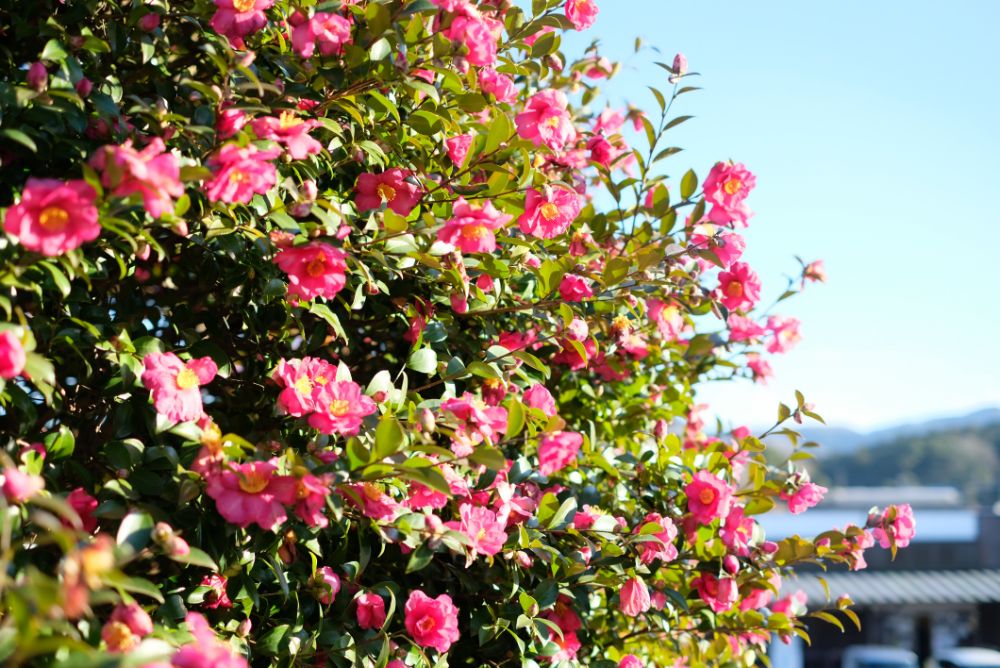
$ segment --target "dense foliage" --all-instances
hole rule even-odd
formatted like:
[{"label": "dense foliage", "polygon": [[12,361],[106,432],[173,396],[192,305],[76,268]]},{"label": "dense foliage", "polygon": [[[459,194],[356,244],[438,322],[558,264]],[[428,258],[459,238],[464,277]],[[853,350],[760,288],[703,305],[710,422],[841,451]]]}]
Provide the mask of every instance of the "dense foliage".
[{"label": "dense foliage", "polygon": [[[892,507],[817,538],[768,541],[754,518],[781,503],[800,513],[823,496],[800,469],[801,449],[779,466],[767,465],[761,439],[744,428],[721,432],[705,424],[694,392],[701,381],[767,377],[767,355],[785,352],[798,338],[798,322],[756,308],[761,281],[740,258],[755,178],[743,165],[720,161],[702,174],[677,169],[669,131],[689,118],[671,114],[678,98],[694,90],[682,55],[664,68],[650,114],[599,108],[597,84],[616,69],[593,49],[574,61],[560,51],[562,31],[590,28],[598,11],[592,0],[536,0],[530,11],[501,0],[213,0],[38,0],[0,11],[0,198],[5,236],[0,242],[0,439],[3,462],[0,591],[0,659],[10,665],[343,666],[752,664],[771,635],[805,635],[805,609],[793,586],[778,593],[782,575],[803,560],[863,566],[863,551],[877,540],[894,551],[913,536],[908,507]],[[815,415],[800,395],[768,433],[796,434],[786,425]],[[852,614],[843,600],[813,614],[837,624]],[[824,277],[815,263],[802,266],[801,284]]]}]

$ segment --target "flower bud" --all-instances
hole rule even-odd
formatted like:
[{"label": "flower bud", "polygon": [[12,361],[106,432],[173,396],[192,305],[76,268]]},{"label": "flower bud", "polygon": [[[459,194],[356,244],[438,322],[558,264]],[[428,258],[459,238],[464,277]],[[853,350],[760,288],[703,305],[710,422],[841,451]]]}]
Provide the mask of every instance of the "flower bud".
[{"label": "flower bud", "polygon": [[78,95],[82,98],[88,97],[92,91],[93,87],[93,83],[85,77],[79,80],[75,85],[75,89]]},{"label": "flower bud", "polygon": [[735,575],[739,571],[740,565],[738,560],[735,556],[730,554],[725,556],[723,559],[723,567],[725,571],[731,575]]},{"label": "flower bud", "polygon": [[141,30],[145,32],[153,32],[160,26],[160,15],[154,12],[149,12],[141,17],[138,22],[138,25]]},{"label": "flower bud", "polygon": [[29,67],[26,78],[27,85],[31,88],[39,92],[46,90],[48,83],[48,73],[44,64],[40,61],[36,61]]}]

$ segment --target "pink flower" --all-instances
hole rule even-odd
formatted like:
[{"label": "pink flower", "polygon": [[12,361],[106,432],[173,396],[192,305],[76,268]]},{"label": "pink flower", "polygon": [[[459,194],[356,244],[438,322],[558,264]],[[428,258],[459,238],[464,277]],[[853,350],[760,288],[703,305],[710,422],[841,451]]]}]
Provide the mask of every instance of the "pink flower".
[{"label": "pink flower", "polygon": [[88,533],[92,533],[97,527],[97,518],[92,514],[98,506],[98,501],[83,488],[79,487],[71,491],[66,499],[67,503],[71,506],[80,518],[83,530]]},{"label": "pink flower", "polygon": [[330,493],[330,479],[329,475],[316,476],[308,473],[296,479],[295,483],[296,499],[294,510],[295,514],[308,526],[323,528],[329,525],[329,521],[325,513],[327,497]]},{"label": "pink flower", "polygon": [[304,120],[296,116],[294,112],[285,110],[277,117],[271,116],[255,119],[250,125],[258,138],[275,141],[285,146],[290,157],[294,160],[300,160],[319,153],[322,149],[321,144],[309,135],[309,131],[318,126],[318,122],[313,120]]},{"label": "pink flower", "polygon": [[828,490],[824,487],[815,484],[811,482],[804,482],[792,494],[782,491],[780,497],[784,500],[788,502],[789,511],[793,514],[799,514],[816,505],[821,501]]},{"label": "pink flower", "polygon": [[746,227],[748,219],[752,215],[744,200],[755,186],[756,182],[755,176],[741,164],[719,162],[714,165],[705,181],[703,188],[706,203],[713,205],[707,217],[713,222],[723,224],[731,223],[740,227]]},{"label": "pink flower", "polygon": [[452,245],[464,253],[493,252],[496,248],[496,241],[494,230],[501,228],[511,220],[512,216],[500,213],[488,199],[482,208],[473,207],[461,196],[454,205],[452,218],[437,232],[437,240]]},{"label": "pink flower", "polygon": [[803,284],[804,286],[805,281],[820,282],[827,282],[827,276],[823,260],[817,260],[810,263],[803,268],[802,276]]},{"label": "pink flower", "polygon": [[558,411],[554,398],[544,385],[537,383],[532,385],[524,391],[522,397],[524,404],[531,408],[539,409],[548,417],[552,417],[556,415]]},{"label": "pink flower", "polygon": [[525,211],[518,220],[521,231],[542,239],[551,239],[564,233],[579,214],[581,209],[580,196],[575,192],[565,187],[546,187],[543,192],[533,188],[527,192],[525,204]]},{"label": "pink flower", "polygon": [[507,539],[504,524],[498,521],[496,513],[486,508],[463,504],[460,509],[460,515],[461,521],[455,529],[466,535],[472,543],[472,549],[474,553],[488,556],[494,555],[501,551]]},{"label": "pink flower", "polygon": [[321,387],[315,396],[315,412],[309,416],[309,425],[323,433],[350,436],[357,434],[365,417],[377,411],[376,403],[363,392],[358,384],[348,380],[332,381]]},{"label": "pink flower", "polygon": [[151,391],[156,411],[174,422],[184,422],[199,419],[204,413],[199,386],[207,384],[213,380],[218,370],[217,366],[210,356],[192,360],[186,363],[173,353],[149,353],[143,359],[144,371],[140,377],[144,386]]},{"label": "pink flower", "polygon": [[554,663],[573,661],[582,645],[575,631],[564,631],[561,638],[556,634],[552,634],[549,639],[560,648],[552,657],[545,657],[550,661]]},{"label": "pink flower", "polygon": [[508,414],[503,407],[488,407],[467,391],[462,397],[448,399],[442,402],[441,410],[452,414],[459,422],[453,437],[452,449],[458,456],[463,457],[471,454],[474,446],[486,440],[495,444],[507,428]]},{"label": "pink flower", "polygon": [[287,519],[286,506],[296,502],[296,482],[294,478],[276,475],[278,459],[267,461],[253,461],[242,464],[230,464],[228,468],[207,476],[206,493],[215,500],[218,512],[229,522],[245,528],[255,523],[264,530],[273,530]]},{"label": "pink flower", "polygon": [[576,137],[576,131],[567,110],[568,100],[563,92],[555,89],[547,89],[532,96],[528,101],[524,111],[518,114],[515,119],[519,137],[532,141],[535,146],[544,146],[557,151],[562,149]]},{"label": "pink flower", "polygon": [[366,592],[359,596],[356,602],[357,606],[356,614],[359,626],[363,629],[380,629],[384,624],[386,619],[386,615],[384,599],[379,595],[373,592]]},{"label": "pink flower", "polygon": [[228,609],[232,607],[232,603],[227,594],[226,589],[228,582],[227,577],[216,574],[212,574],[204,577],[198,585],[202,587],[210,587],[209,591],[205,593],[202,605],[207,609]]},{"label": "pink flower", "polygon": [[194,612],[189,612],[184,620],[188,628],[194,637],[194,642],[179,649],[171,659],[171,663],[174,668],[247,668],[247,663],[244,658],[233,653],[229,645],[221,641],[217,638],[205,619],[201,614]]},{"label": "pink flower", "polygon": [[[773,591],[769,588],[752,588],[750,593],[746,594],[740,602],[739,607],[740,611],[755,610],[765,607],[771,601],[774,595]],[[772,572],[768,580],[775,592],[781,589],[781,577],[777,572]]]},{"label": "pink flower", "polygon": [[595,57],[590,60],[590,63],[584,73],[588,78],[595,79],[605,79],[609,77],[613,71],[614,67],[609,59],[605,57]]},{"label": "pink flower", "polygon": [[478,14],[468,14],[455,16],[448,28],[442,31],[442,35],[454,42],[461,42],[468,51],[466,58],[469,63],[476,66],[492,66],[496,60],[497,50],[497,42],[502,35],[503,24],[498,21]]},{"label": "pink flower", "polygon": [[95,204],[96,194],[92,187],[83,180],[62,181],[51,179],[29,178],[22,193],[20,201],[7,210],[3,226],[5,231],[17,237],[20,244],[29,250],[51,257],[65,253],[97,238],[101,231]]},{"label": "pink flower", "polygon": [[473,136],[468,133],[452,137],[445,140],[446,147],[449,157],[454,165],[458,167],[462,166],[464,163],[473,140]]},{"label": "pink flower", "polygon": [[373,519],[391,521],[399,514],[401,507],[393,498],[383,492],[376,483],[365,482],[367,483],[354,484],[346,486],[347,491],[341,490],[337,492],[359,507],[365,516]]},{"label": "pink flower", "polygon": [[352,24],[350,20],[336,13],[318,12],[311,18],[307,18],[297,10],[289,19],[291,26],[291,39],[293,48],[298,55],[304,58],[312,57],[317,46],[323,56],[340,55],[343,51],[344,45],[352,42],[351,31]]},{"label": "pink flower", "polygon": [[875,527],[872,532],[882,548],[887,549],[894,545],[899,548],[906,548],[915,534],[915,526],[916,522],[910,504],[905,504],[889,506],[878,520],[879,526]]},{"label": "pink flower", "polygon": [[671,83],[675,83],[687,73],[688,69],[688,63],[687,59],[683,53],[677,53],[672,63],[673,74],[668,79]]},{"label": "pink flower", "polygon": [[450,596],[444,594],[432,599],[420,590],[413,590],[405,605],[405,627],[416,644],[422,647],[431,647],[442,653],[447,652],[451,645],[459,640],[460,636],[458,628],[458,609],[454,605]]},{"label": "pink flower", "polygon": [[123,623],[130,629],[132,633],[141,638],[153,632],[153,623],[148,613],[140,606],[136,603],[132,603],[127,605],[120,604],[115,607],[110,618],[111,621]]},{"label": "pink flower", "polygon": [[730,341],[734,342],[747,341],[753,341],[762,336],[767,330],[758,324],[754,320],[731,312],[726,321],[730,331]]},{"label": "pink flower", "polygon": [[604,167],[609,167],[619,153],[611,142],[601,135],[595,135],[588,140],[587,149],[590,153],[590,160]]},{"label": "pink flower", "polygon": [[495,97],[496,101],[502,103],[510,103],[514,101],[518,98],[518,91],[512,79],[504,74],[499,73],[491,67],[485,67],[479,70],[478,77],[479,85],[483,92],[491,94]]},{"label": "pink flower", "polygon": [[274,262],[288,275],[289,283],[288,291],[290,295],[308,300],[317,297],[332,299],[342,290],[346,283],[346,253],[324,242],[313,241],[303,245],[281,249],[274,258]]},{"label": "pink flower", "polygon": [[[724,269],[729,269],[742,255],[745,249],[745,242],[740,235],[727,229],[708,224],[695,226],[690,237],[690,243],[694,249],[711,251],[719,259]],[[714,266],[712,262],[701,257],[695,257],[702,271],[708,271]]]},{"label": "pink flower", "polygon": [[578,302],[593,296],[593,291],[588,281],[583,277],[573,274],[566,274],[561,280],[559,288],[560,297],[567,302]]},{"label": "pink flower", "polygon": [[423,192],[419,185],[412,182],[413,176],[412,172],[398,168],[392,168],[380,174],[365,173],[359,176],[356,188],[356,204],[359,211],[366,211],[379,208],[384,204],[398,214],[407,217],[423,196]]},{"label": "pink flower", "polygon": [[284,388],[278,397],[278,406],[292,417],[300,417],[315,410],[315,395],[320,387],[327,384],[336,377],[336,367],[321,359],[309,357],[280,361],[271,377]]},{"label": "pink flower", "polygon": [[229,38],[231,42],[241,42],[246,35],[259,31],[268,23],[264,11],[274,5],[274,0],[213,0],[217,9],[210,21],[210,25],[216,32]]},{"label": "pink flower", "polygon": [[567,17],[577,31],[582,31],[587,29],[592,26],[596,19],[599,10],[596,4],[593,0],[567,0],[565,6],[565,12]]},{"label": "pink flower", "polygon": [[[205,184],[205,191],[210,201],[229,203],[248,203],[254,194],[264,194],[276,184],[276,168],[270,161],[280,155],[280,149],[261,150],[252,145],[243,148],[233,143],[225,145],[209,158],[208,163],[215,171],[214,177]],[[239,3],[244,0],[234,0]]]},{"label": "pink flower", "polygon": [[145,14],[139,19],[138,24],[139,28],[145,32],[152,32],[158,28],[161,20],[160,15],[154,12],[150,12]]},{"label": "pink flower", "polygon": [[23,472],[16,468],[9,467],[2,469],[3,479],[0,489],[9,504],[22,504],[43,490],[45,486],[44,479],[40,476]]},{"label": "pink flower", "polygon": [[[861,530],[861,533],[851,538],[845,537],[844,544],[846,549],[840,553],[848,559],[850,569],[855,571],[865,569],[867,565],[864,555],[864,551],[875,544],[875,538],[871,531]],[[845,534],[847,533],[847,529],[845,529]]]},{"label": "pink flower", "polygon": [[26,362],[26,353],[19,337],[11,330],[4,330],[0,332],[0,378],[8,380],[14,378],[22,373]]},{"label": "pink flower", "polygon": [[772,613],[779,613],[791,616],[803,614],[806,612],[806,608],[807,596],[804,591],[799,590],[794,593],[789,595],[774,602],[771,606]]},{"label": "pink flower", "polygon": [[322,566],[317,568],[312,577],[311,582],[313,588],[317,599],[321,604],[326,605],[332,604],[341,588],[341,582],[339,576],[328,566]]},{"label": "pink flower", "polygon": [[720,272],[719,277],[720,282],[721,302],[726,308],[733,311],[740,310],[751,310],[759,300],[761,285],[758,276],[746,263],[736,262],[726,271]]},{"label": "pink flower", "polygon": [[632,654],[627,654],[622,657],[618,664],[618,668],[644,668],[644,665],[638,657]]},{"label": "pink flower", "polygon": [[656,299],[648,299],[646,305],[650,319],[656,323],[659,333],[666,341],[677,341],[686,328],[687,324],[678,306],[673,303],[669,303]]},{"label": "pink flower", "polygon": [[799,330],[800,322],[795,317],[775,316],[768,317],[766,328],[771,333],[773,338],[768,342],[767,351],[771,353],[785,353],[801,340],[801,335]]},{"label": "pink flower", "polygon": [[226,108],[219,111],[216,121],[216,130],[219,139],[227,139],[238,133],[250,120],[242,110],[234,108]]},{"label": "pink flower", "polygon": [[166,151],[163,141],[157,136],[141,151],[135,151],[130,140],[120,146],[109,146],[96,153],[91,162],[96,169],[102,171],[102,185],[112,189],[112,194],[119,197],[126,197],[135,193],[141,193],[146,211],[155,219],[174,210],[175,199],[183,195],[184,189],[179,179],[180,168],[177,157],[172,153]]},{"label": "pink flower", "polygon": [[26,82],[28,86],[36,91],[41,92],[47,88],[48,80],[48,72],[46,66],[40,61],[35,61],[28,69],[26,76]]},{"label": "pink flower", "polygon": [[583,435],[577,432],[568,432],[560,431],[543,435],[538,446],[538,454],[540,465],[539,469],[542,474],[548,476],[561,470],[572,463],[576,458],[581,448],[583,441]]},{"label": "pink flower", "polygon": [[651,606],[651,602],[649,592],[645,584],[640,577],[631,577],[622,587],[620,593],[620,607],[622,612],[629,617],[637,617],[647,611]]},{"label": "pink flower", "polygon": [[756,353],[747,353],[747,367],[752,373],[754,381],[761,383],[765,383],[769,378],[773,376],[773,371],[769,362]]},{"label": "pink flower", "polygon": [[725,545],[736,554],[742,556],[749,556],[749,544],[753,537],[755,522],[751,517],[746,517],[742,506],[734,505],[720,528],[720,537]]},{"label": "pink flower", "polygon": [[739,598],[738,586],[735,579],[726,577],[718,578],[714,575],[709,573],[704,573],[692,582],[692,586],[698,591],[700,597],[708,606],[712,610],[717,613],[725,612],[733,607]]},{"label": "pink flower", "polygon": [[676,538],[678,533],[677,529],[673,522],[657,513],[651,513],[646,515],[642,524],[635,527],[633,534],[644,534],[643,529],[648,525],[658,525],[663,529],[653,534],[660,542],[650,541],[635,543],[642,563],[649,565],[656,560],[667,562],[672,561],[678,557],[678,551],[673,542]]},{"label": "pink flower", "polygon": [[701,470],[693,475],[692,481],[685,486],[684,491],[687,497],[688,509],[697,523],[708,525],[716,518],[723,519],[729,514],[733,500],[733,492],[729,485],[707,470]]}]

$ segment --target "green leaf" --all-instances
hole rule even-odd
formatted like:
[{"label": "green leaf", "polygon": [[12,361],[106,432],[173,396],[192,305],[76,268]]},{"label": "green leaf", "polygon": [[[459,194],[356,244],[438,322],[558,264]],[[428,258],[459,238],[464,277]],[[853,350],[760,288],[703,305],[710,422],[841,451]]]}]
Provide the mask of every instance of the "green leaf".
[{"label": "green leaf", "polygon": [[120,524],[116,540],[118,546],[129,545],[136,552],[142,550],[150,541],[152,530],[155,523],[153,517],[145,511],[133,510],[127,514]]},{"label": "green leaf", "polygon": [[191,547],[189,553],[184,555],[170,555],[171,559],[177,562],[200,567],[207,568],[213,571],[218,571],[218,566],[214,560],[204,551],[195,547]]},{"label": "green leaf", "polygon": [[62,44],[57,39],[50,39],[46,44],[40,56],[40,60],[55,61],[60,61],[65,59],[68,55],[68,54]]},{"label": "green leaf", "polygon": [[73,454],[75,447],[75,437],[72,431],[65,425],[60,425],[58,430],[51,432],[44,437],[43,442],[46,448],[47,458],[54,460],[69,456]]},{"label": "green leaf", "polygon": [[433,557],[433,550],[428,547],[426,543],[422,543],[417,549],[412,552],[408,561],[406,568],[406,573],[412,573],[423,569],[430,563]]},{"label": "green leaf", "polygon": [[437,363],[437,354],[432,348],[422,348],[412,353],[407,361],[407,367],[421,373],[429,375],[436,371]]},{"label": "green leaf", "polygon": [[369,50],[369,56],[371,60],[376,61],[386,58],[391,53],[391,46],[389,42],[386,38],[381,38],[373,44]]},{"label": "green leaf", "polygon": [[35,143],[27,134],[20,130],[7,128],[0,130],[0,136],[1,136],[16,142],[24,146],[33,152],[37,152],[37,147]]},{"label": "green leaf", "polygon": [[688,170],[681,179],[680,194],[683,199],[689,199],[696,191],[698,184],[698,178],[693,170]]},{"label": "green leaf", "polygon": [[489,469],[495,471],[501,470],[507,465],[507,459],[501,451],[495,448],[484,446],[478,446],[468,458],[474,463],[485,466]]},{"label": "green leaf", "polygon": [[375,444],[372,461],[380,461],[400,450],[406,441],[406,436],[400,423],[393,414],[386,414],[380,420],[375,433]]}]

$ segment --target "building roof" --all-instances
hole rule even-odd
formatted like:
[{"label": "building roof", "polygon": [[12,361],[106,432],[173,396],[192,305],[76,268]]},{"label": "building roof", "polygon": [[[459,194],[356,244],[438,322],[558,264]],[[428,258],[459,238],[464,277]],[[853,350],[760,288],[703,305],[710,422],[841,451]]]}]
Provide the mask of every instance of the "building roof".
[{"label": "building roof", "polygon": [[807,594],[810,607],[827,605],[827,595],[820,578],[825,579],[829,587],[830,600],[834,601],[843,594],[847,594],[858,606],[873,605],[927,604],[963,604],[1000,602],[1000,570],[958,570],[954,571],[882,571],[815,574],[800,574],[797,579],[786,580],[782,594],[801,588]]}]

